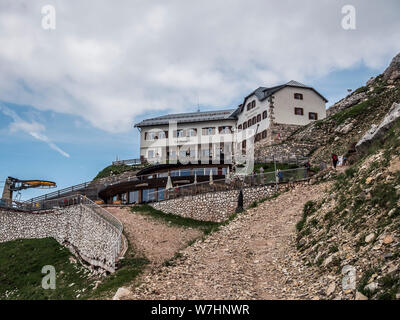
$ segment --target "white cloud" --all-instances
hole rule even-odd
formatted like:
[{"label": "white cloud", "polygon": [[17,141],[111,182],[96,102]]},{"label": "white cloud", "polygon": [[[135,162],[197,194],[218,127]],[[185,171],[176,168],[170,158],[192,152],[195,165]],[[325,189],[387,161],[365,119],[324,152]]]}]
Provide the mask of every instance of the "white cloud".
[{"label": "white cloud", "polygon": [[21,131],[27,133],[37,140],[47,143],[52,149],[58,152],[65,157],[69,158],[71,156],[64,151],[55,144],[44,134],[42,132],[46,130],[44,126],[38,122],[34,121],[29,122],[22,119],[12,110],[5,106],[0,104],[0,111],[7,116],[8,116],[14,120],[9,127],[10,132],[16,132]]},{"label": "white cloud", "polygon": [[0,100],[31,105],[38,109],[77,115],[96,127],[111,132],[128,131],[138,116],[159,110],[185,111],[196,108],[198,96],[201,104],[222,107],[236,107],[233,103],[260,85],[272,85],[293,79],[302,81],[324,75],[333,70],[350,67],[362,62],[372,68],[383,68],[400,49],[400,21],[397,15],[400,10],[399,0],[373,1],[352,0],[357,12],[357,30],[347,31],[341,28],[341,9],[348,1],[301,1],[289,0],[271,1],[233,0],[228,2],[221,0],[189,1],[141,1],[121,0],[114,4],[108,0],[77,1],[51,0],[57,12],[57,27],[53,32],[41,29],[41,9],[48,1],[1,0],[0,6]]}]

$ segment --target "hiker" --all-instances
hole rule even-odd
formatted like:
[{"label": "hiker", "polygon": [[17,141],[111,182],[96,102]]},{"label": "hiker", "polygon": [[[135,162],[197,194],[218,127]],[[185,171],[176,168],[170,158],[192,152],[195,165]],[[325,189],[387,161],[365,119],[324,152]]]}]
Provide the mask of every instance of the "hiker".
[{"label": "hiker", "polygon": [[307,161],[304,166],[306,169],[307,177],[310,173],[310,170],[311,166],[309,161]]},{"label": "hiker", "polygon": [[259,170],[260,172],[260,184],[263,185],[264,183],[264,168],[262,167],[261,166]]},{"label": "hiker", "polygon": [[344,155],[343,158],[343,166],[346,166],[347,164],[347,160],[348,160],[346,155]]},{"label": "hiker", "polygon": [[341,166],[343,165],[343,156],[339,156],[338,159],[338,164],[336,165]]},{"label": "hiker", "polygon": [[276,173],[276,183],[280,183],[282,181],[283,175],[283,174],[279,168]]},{"label": "hiker", "polygon": [[331,156],[334,169],[336,170],[336,168],[338,161],[338,156],[335,154],[333,152]]}]

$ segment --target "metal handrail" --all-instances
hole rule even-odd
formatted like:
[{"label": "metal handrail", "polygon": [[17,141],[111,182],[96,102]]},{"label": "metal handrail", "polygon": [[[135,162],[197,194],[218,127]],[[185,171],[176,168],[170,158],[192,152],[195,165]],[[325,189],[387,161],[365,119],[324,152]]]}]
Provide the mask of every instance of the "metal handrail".
[{"label": "metal handrail", "polygon": [[31,203],[35,202],[39,202],[45,200],[46,200],[64,195],[64,194],[76,191],[80,191],[83,189],[85,189],[90,186],[93,182],[94,181],[90,181],[75,185],[49,193],[36,197],[30,199],[25,201],[26,202],[31,202]]},{"label": "metal handrail", "polygon": [[[257,174],[253,174],[238,176],[233,176],[229,179],[225,178],[214,180],[212,185],[210,181],[206,181],[176,186],[169,190],[165,190],[151,192],[148,196],[153,199],[145,202],[156,202],[168,200],[176,198],[180,196],[187,196],[211,192],[220,191],[236,190],[245,187],[270,185],[274,185],[282,183],[294,182],[308,180],[308,168],[297,168],[293,169],[281,170],[283,176],[278,182],[277,175],[277,171],[273,171]],[[154,200],[159,198],[158,194],[166,192],[167,197],[161,200]]]},{"label": "metal handrail", "polygon": [[142,163],[141,159],[129,159],[125,160],[117,160],[112,162],[112,165],[138,165],[142,164]]}]

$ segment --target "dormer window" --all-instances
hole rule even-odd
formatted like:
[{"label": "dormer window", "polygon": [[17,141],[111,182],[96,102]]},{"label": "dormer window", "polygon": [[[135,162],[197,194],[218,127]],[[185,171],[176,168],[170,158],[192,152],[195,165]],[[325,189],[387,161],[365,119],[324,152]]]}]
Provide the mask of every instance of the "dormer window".
[{"label": "dormer window", "polygon": [[294,99],[299,100],[303,100],[303,94],[299,93],[294,93]]}]

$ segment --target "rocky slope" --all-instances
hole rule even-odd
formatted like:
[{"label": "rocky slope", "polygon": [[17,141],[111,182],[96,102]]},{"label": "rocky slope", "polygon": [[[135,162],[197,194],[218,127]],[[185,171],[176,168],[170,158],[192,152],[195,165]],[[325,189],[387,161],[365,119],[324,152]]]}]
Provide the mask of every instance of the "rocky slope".
[{"label": "rocky slope", "polygon": [[[366,86],[358,90],[352,97],[364,93],[364,101],[353,106],[341,109],[343,102],[336,105],[332,113],[328,118],[305,129],[302,133],[305,137],[309,137],[308,133],[325,132],[324,144],[312,153],[313,162],[328,158],[330,152],[347,153],[351,144],[351,165],[343,172],[336,172],[331,169],[320,172],[313,181],[317,184],[321,181],[332,180],[334,184],[327,194],[319,201],[309,202],[303,212],[303,217],[297,225],[298,232],[297,245],[304,264],[316,271],[309,276],[310,283],[317,283],[323,277],[330,277],[329,297],[341,299],[400,299],[400,104],[400,62],[399,54],[386,71],[378,77],[370,80]],[[344,290],[342,283],[343,278],[350,281]]]}]

